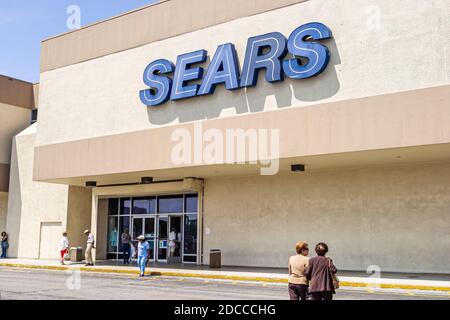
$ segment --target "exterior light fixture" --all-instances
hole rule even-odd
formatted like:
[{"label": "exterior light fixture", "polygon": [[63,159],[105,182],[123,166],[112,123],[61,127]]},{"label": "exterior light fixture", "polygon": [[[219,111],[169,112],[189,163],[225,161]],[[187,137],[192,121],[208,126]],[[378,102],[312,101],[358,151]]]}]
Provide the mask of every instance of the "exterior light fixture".
[{"label": "exterior light fixture", "polygon": [[149,184],[153,183],[153,177],[142,177],[141,180],[141,184]]},{"label": "exterior light fixture", "polygon": [[92,187],[90,188],[95,187],[97,186],[97,182],[95,181],[87,181],[85,185],[87,186],[85,187]]},{"label": "exterior light fixture", "polygon": [[305,165],[301,164],[295,164],[291,165],[291,171],[294,172],[304,172],[305,170]]}]

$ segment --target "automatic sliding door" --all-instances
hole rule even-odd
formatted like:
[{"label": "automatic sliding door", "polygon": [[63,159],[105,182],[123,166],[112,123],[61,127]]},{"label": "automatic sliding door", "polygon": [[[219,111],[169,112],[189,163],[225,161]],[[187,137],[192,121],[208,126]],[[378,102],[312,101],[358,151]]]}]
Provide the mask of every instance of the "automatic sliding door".
[{"label": "automatic sliding door", "polygon": [[144,230],[143,227],[143,218],[133,218],[133,232],[132,237],[133,241],[137,241],[137,238],[141,235],[142,235]]},{"label": "automatic sliding door", "polygon": [[168,241],[168,217],[161,217],[161,215],[158,219],[158,239],[157,237],[158,243],[158,251],[157,260],[163,262],[167,261]]},{"label": "automatic sliding door", "polygon": [[144,218],[144,235],[146,239],[150,246],[150,260],[154,261],[155,257],[154,255],[155,253],[155,218],[151,217],[153,218]]},{"label": "automatic sliding door", "polygon": [[[132,211],[120,210],[130,215],[131,221],[130,227],[132,238],[135,242],[140,235],[144,235],[150,246],[150,257],[152,261],[166,262],[171,263],[175,262],[192,263],[197,263],[198,247],[198,236],[197,232],[198,222],[198,194],[189,194],[185,195],[169,195],[149,197],[132,198]],[[111,218],[110,226],[110,230],[114,230],[114,225]],[[123,228],[118,230],[120,233],[125,226],[125,222]]]},{"label": "automatic sliding door", "polygon": [[182,233],[183,235],[182,226],[182,215],[169,215],[169,250],[170,262],[174,262],[177,263],[181,262],[182,252]]}]

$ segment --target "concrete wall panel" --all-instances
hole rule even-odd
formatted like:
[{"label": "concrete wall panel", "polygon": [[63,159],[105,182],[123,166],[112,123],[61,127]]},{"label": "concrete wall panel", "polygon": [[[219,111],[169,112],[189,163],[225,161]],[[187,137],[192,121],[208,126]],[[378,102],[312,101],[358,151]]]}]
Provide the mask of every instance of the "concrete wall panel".
[{"label": "concrete wall panel", "polygon": [[40,229],[40,236],[39,259],[48,260],[52,260],[59,259],[60,257],[59,242],[61,238],[63,230],[62,227],[62,222],[41,222]]},{"label": "concrete wall panel", "polygon": [[[365,270],[370,265],[379,265],[382,271],[449,273],[450,257],[446,254],[450,249],[450,163],[397,166],[383,166],[354,170],[327,171],[312,173],[295,173],[264,177],[260,176],[206,179],[204,200],[205,220],[204,254],[208,263],[208,249],[220,247],[223,251],[223,264],[228,265],[271,267],[286,267],[289,255],[294,254],[296,241],[307,240],[312,248],[322,240],[330,246],[330,255],[341,270]],[[309,255],[316,255],[312,249]]]}]

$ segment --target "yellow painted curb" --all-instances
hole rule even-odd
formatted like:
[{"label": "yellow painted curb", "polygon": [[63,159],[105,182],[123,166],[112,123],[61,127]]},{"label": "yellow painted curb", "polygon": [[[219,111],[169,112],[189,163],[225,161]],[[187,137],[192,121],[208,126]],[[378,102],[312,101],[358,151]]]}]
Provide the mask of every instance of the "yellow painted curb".
[{"label": "yellow painted curb", "polygon": [[[280,278],[254,277],[223,275],[217,275],[193,273],[149,271],[144,274],[154,276],[185,277],[228,280],[237,281],[249,281],[275,283],[288,283],[288,279]],[[139,270],[121,269],[115,269],[96,267],[80,267],[56,266],[34,265],[4,263],[0,263],[0,266],[5,267],[10,267],[32,269],[61,270],[78,270],[88,272],[127,274],[139,274]],[[450,287],[431,286],[421,285],[384,284],[378,284],[376,288],[391,289],[414,290],[439,291],[450,292]],[[362,282],[352,282],[344,281],[339,283],[343,287],[353,287],[372,288],[372,285]]]},{"label": "yellow painted curb", "polygon": [[35,269],[39,269],[58,270],[66,270],[70,268],[63,266],[55,266],[35,265],[28,265],[18,264],[4,263],[0,263],[0,267],[11,267],[18,268]]},{"label": "yellow painted curb", "polygon": [[414,290],[437,291],[441,291],[450,292],[450,287],[431,286],[423,285],[414,285],[392,284],[379,284],[375,285],[371,284],[354,282],[340,282],[340,285],[344,287],[363,287],[374,288],[393,289]]}]

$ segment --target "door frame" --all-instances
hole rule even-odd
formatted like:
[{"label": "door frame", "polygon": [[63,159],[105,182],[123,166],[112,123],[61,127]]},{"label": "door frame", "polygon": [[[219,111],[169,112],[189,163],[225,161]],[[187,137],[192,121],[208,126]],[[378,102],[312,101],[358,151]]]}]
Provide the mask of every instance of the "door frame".
[{"label": "door frame", "polygon": [[[158,233],[157,234],[156,227],[157,216],[154,214],[150,214],[152,215],[147,215],[131,216],[131,235],[134,235],[134,219],[138,220],[138,219],[142,220],[142,230],[144,235],[145,233],[145,219],[149,219],[153,218],[154,219],[153,223],[154,229],[154,233],[155,235],[153,240],[151,240],[145,239],[149,242],[153,241],[154,245],[153,246],[154,253],[153,251],[153,257],[150,257],[150,261],[156,261],[156,252],[157,254],[156,247],[156,241]],[[138,239],[132,239],[133,242],[137,240]]]}]

